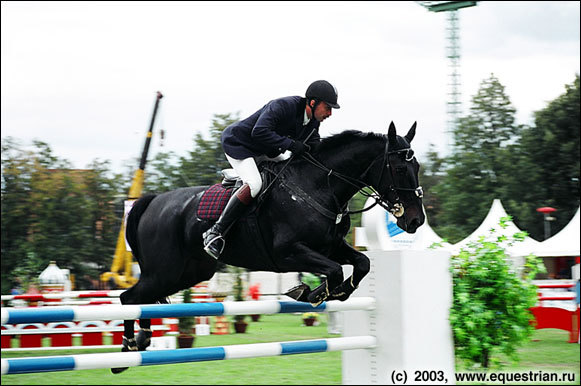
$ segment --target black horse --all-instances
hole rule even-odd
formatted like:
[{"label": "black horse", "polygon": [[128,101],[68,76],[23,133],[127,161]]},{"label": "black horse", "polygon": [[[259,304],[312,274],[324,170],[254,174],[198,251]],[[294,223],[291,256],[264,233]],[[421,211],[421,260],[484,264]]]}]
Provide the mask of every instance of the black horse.
[{"label": "black horse", "polygon": [[[419,165],[409,145],[415,135],[415,122],[405,137],[398,136],[392,121],[387,135],[348,131],[323,139],[316,149],[301,158],[292,159],[290,163],[269,164],[262,169],[275,178],[267,179],[273,183],[243,218],[236,222],[227,235],[225,248],[220,258],[221,262],[254,270],[281,272],[299,271],[323,274],[326,278],[321,285],[312,291],[304,283],[286,293],[294,299],[318,304],[326,300],[346,300],[369,271],[370,263],[367,257],[350,246],[344,239],[351,227],[347,203],[360,189],[367,187],[367,194],[397,217],[397,225],[410,234],[425,222],[422,206],[422,192],[418,182]],[[217,261],[203,251],[202,234],[212,225],[211,221],[201,220],[196,214],[202,196],[208,186],[182,188],[157,195],[144,196],[135,203],[128,217],[126,231],[127,240],[141,269],[140,279],[134,286],[121,294],[121,304],[145,304],[163,302],[165,298],[179,291],[211,278],[215,273]],[[134,320],[125,320],[123,351],[143,350],[149,345],[151,336],[150,321],[141,319],[139,335],[134,339]],[[353,275],[345,281],[343,277],[342,264],[354,265]],[[117,373],[124,369],[112,369]]]}]

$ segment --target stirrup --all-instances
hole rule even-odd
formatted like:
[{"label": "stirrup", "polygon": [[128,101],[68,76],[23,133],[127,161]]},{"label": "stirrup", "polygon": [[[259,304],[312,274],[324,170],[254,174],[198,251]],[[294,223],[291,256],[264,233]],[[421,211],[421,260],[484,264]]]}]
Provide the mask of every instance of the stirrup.
[{"label": "stirrup", "polygon": [[[218,234],[207,243],[204,247],[204,251],[215,259],[217,260],[219,258],[223,251],[225,246],[225,240],[223,236]],[[212,248],[212,244],[216,242],[219,242],[220,240],[222,241],[222,245],[219,251],[216,251],[216,248]]]}]

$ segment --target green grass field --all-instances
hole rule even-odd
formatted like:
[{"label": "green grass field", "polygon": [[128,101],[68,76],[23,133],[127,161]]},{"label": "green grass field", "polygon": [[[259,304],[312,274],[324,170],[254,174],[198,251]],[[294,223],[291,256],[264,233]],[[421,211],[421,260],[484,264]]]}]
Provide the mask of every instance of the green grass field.
[{"label": "green grass field", "polygon": [[[341,352],[336,352],[284,356],[216,361],[140,367],[134,367],[121,374],[113,375],[108,369],[56,372],[2,376],[1,385],[87,385],[180,384],[199,385],[241,384],[341,384]],[[326,314],[320,314],[320,325],[311,327],[302,326],[301,315],[279,314],[277,315],[262,315],[259,322],[250,322],[246,334],[197,336],[193,347],[202,347],[336,337],[327,333]],[[577,378],[572,384],[579,384],[579,345],[567,343],[567,332],[550,329],[536,331],[531,342],[520,349],[521,361],[516,367],[511,365],[502,371],[523,371],[566,372],[575,373]],[[97,350],[9,352],[2,352],[2,358],[80,354],[90,352],[106,352],[112,350]],[[464,371],[458,366],[457,371]]]}]

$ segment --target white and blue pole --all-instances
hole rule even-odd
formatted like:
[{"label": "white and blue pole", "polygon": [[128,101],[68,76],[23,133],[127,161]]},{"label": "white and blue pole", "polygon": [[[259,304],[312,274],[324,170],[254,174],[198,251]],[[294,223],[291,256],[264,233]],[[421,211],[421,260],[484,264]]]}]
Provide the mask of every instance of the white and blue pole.
[{"label": "white and blue pole", "polygon": [[376,339],[371,336],[357,336],[353,337],[297,341],[250,344],[215,347],[152,351],[90,354],[46,357],[6,359],[1,359],[1,375],[16,374],[94,369],[118,367],[131,367],[205,361],[248,358],[336,351],[373,348],[376,344]]},{"label": "white and blue pole", "polygon": [[324,311],[370,310],[375,307],[375,300],[370,297],[347,300],[343,302],[337,301],[324,302],[318,306],[314,307],[309,303],[292,301],[255,301],[233,302],[203,303],[163,304],[139,305],[73,306],[56,306],[37,308],[15,309],[1,308],[1,324],[47,323],[52,322],[84,321],[105,320],[126,320],[195,316],[243,315],[254,314],[267,314]]}]

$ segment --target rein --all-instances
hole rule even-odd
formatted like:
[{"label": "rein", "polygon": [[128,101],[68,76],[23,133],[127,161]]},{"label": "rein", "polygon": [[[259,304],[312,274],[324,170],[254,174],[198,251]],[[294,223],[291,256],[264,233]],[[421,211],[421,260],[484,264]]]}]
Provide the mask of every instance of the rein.
[{"label": "rein", "polygon": [[[423,194],[421,186],[414,188],[403,188],[392,185],[389,186],[389,192],[395,193],[395,202],[393,203],[386,197],[380,194],[370,185],[358,179],[350,177],[328,168],[309,153],[302,154],[302,158],[313,165],[327,172],[327,185],[332,190],[330,184],[330,176],[333,176],[358,189],[363,196],[372,198],[376,201],[366,208],[353,211],[345,211],[341,208],[335,195],[333,197],[338,208],[345,214],[355,214],[364,212],[369,210],[378,204],[396,217],[400,217],[404,214],[404,209],[397,194],[397,190],[410,191],[414,191],[418,197],[422,198]],[[393,151],[388,151],[388,141],[386,141],[385,151],[384,149],[382,164],[389,168],[392,176],[392,183],[394,180],[391,166],[388,155],[393,154],[406,152],[406,161],[411,161],[413,158],[413,151],[409,148],[401,149]],[[378,156],[362,174],[365,175],[373,165],[379,157]],[[383,176],[383,166],[382,166],[378,182],[378,186]],[[371,189],[371,192],[365,191],[365,188]]]},{"label": "rein", "polygon": [[[376,201],[366,208],[352,211],[346,210],[347,204],[341,207],[334,193],[332,194],[338,211],[336,215],[315,202],[309,199],[310,197],[300,190],[297,193],[311,203],[314,208],[328,218],[335,219],[335,223],[338,224],[344,215],[362,213],[371,209],[378,204],[396,217],[401,217],[404,213],[404,208],[400,201],[397,191],[414,191],[418,197],[422,198],[423,194],[421,186],[414,188],[403,188],[390,185],[389,190],[385,195],[386,197],[391,191],[395,196],[395,202],[391,202],[388,198],[381,195],[370,185],[359,179],[353,178],[331,169],[326,166],[309,153],[305,153],[301,155],[304,160],[327,173],[327,184],[329,189],[333,192],[330,181],[330,177],[333,176],[358,189],[364,197],[372,198]],[[367,174],[369,170],[381,156],[383,157],[381,170],[378,181],[378,187],[383,177],[384,165],[389,169],[392,179],[392,183],[394,181],[392,169],[389,159],[389,155],[406,152],[406,161],[410,162],[413,158],[413,150],[406,148],[392,151],[388,151],[388,141],[386,141],[385,149],[383,154],[372,161],[362,175]],[[295,155],[292,155],[277,173],[268,169],[264,169],[275,176],[270,183],[260,194],[258,198],[259,203],[293,159]],[[306,143],[313,133],[312,132],[303,143]],[[286,183],[287,190],[290,188]],[[365,191],[366,188],[371,191]]]}]

